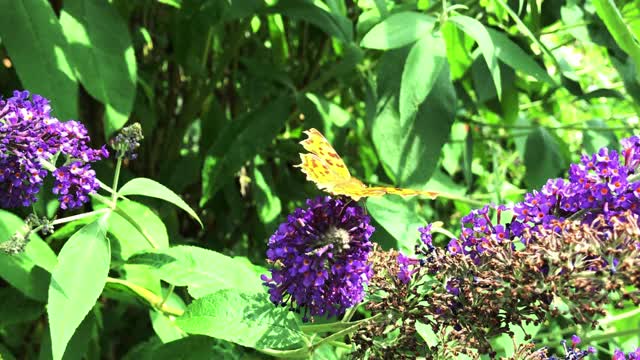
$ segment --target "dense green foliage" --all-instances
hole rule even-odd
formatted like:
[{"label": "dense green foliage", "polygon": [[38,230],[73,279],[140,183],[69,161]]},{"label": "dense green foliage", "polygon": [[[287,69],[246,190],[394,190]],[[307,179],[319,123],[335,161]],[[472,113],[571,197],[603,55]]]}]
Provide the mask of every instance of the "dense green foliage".
[{"label": "dense green foliage", "polygon": [[[618,148],[618,139],[634,134],[640,97],[640,3],[630,1],[584,0],[483,0],[479,1],[381,0],[0,0],[0,93],[6,97],[15,89],[27,89],[50,99],[54,115],[62,120],[76,119],[87,125],[95,147],[108,142],[127,122],[141,122],[145,138],[137,159],[123,164],[120,194],[128,197],[109,218],[86,218],[66,224],[44,239],[34,234],[25,252],[16,256],[0,254],[0,353],[3,358],[106,359],[263,358],[274,349],[295,349],[306,341],[293,314],[270,304],[257,274],[264,273],[266,241],[290,211],[321,192],[297,168],[303,129],[320,129],[344,159],[353,174],[367,183],[440,191],[439,199],[385,197],[365,201],[376,228],[372,240],[385,247],[411,252],[421,224],[441,220],[447,229],[456,229],[463,214],[483,204],[512,202],[554,177],[562,176],[582,152],[594,152],[603,146]],[[599,331],[570,327],[561,319],[530,330],[538,342],[555,348],[563,336],[578,332],[585,341],[599,340],[600,357],[608,359],[613,348],[639,345],[640,312],[630,307],[610,312]],[[28,210],[0,211],[0,242],[9,238],[19,227]],[[63,217],[54,195],[43,193],[34,208],[41,215]],[[314,355],[319,359],[337,359],[344,351],[325,344]],[[105,161],[96,165],[99,179],[110,182],[115,162]],[[510,338],[500,338],[495,345],[507,353],[514,349]]]}]

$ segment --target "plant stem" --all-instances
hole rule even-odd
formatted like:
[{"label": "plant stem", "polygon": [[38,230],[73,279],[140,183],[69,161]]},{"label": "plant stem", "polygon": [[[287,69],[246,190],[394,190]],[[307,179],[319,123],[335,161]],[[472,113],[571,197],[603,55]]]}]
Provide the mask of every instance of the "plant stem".
[{"label": "plant stem", "polygon": [[115,209],[118,195],[117,192],[118,183],[122,164],[122,158],[118,157],[116,165],[115,172],[113,180],[113,184],[112,189],[113,189],[111,201],[112,201],[112,208]]},{"label": "plant stem", "polygon": [[181,309],[175,308],[164,303],[164,299],[151,291],[143,287],[136,284],[130,282],[126,280],[108,277],[106,283],[117,284],[127,287],[150,304],[154,308],[168,315],[180,316],[185,312]]},{"label": "plant stem", "polygon": [[107,212],[111,211],[111,209],[105,208],[97,210],[96,210],[80,214],[62,218],[58,219],[55,220],[51,222],[51,225],[57,225],[89,217],[91,217]]},{"label": "plant stem", "polygon": [[167,300],[171,295],[173,292],[175,288],[175,286],[174,284],[170,284],[170,286],[167,292],[164,296],[161,303],[160,302],[159,307],[161,307],[165,304]]}]

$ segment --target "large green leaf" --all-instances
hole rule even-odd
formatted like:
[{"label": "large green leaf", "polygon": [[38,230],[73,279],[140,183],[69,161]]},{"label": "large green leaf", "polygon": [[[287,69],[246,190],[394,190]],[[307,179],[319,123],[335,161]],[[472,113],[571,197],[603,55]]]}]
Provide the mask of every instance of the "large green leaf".
[{"label": "large green leaf", "polygon": [[51,99],[52,113],[61,119],[77,119],[78,88],[76,79],[66,57],[67,44],[58,20],[47,0],[0,0],[0,37],[9,54],[24,88]]},{"label": "large green leaf", "polygon": [[483,55],[493,79],[496,90],[499,98],[502,96],[502,89],[500,75],[500,69],[498,63],[498,59],[496,55],[496,47],[486,27],[476,19],[462,15],[451,16],[450,20],[469,36],[475,39]]},{"label": "large green leaf", "polygon": [[104,125],[107,138],[126,123],[133,106],[136,90],[136,61],[133,47],[126,23],[107,0],[66,0],[60,16],[60,23],[69,44],[68,53],[69,60],[83,86],[94,97],[105,104],[105,112]]},{"label": "large green leaf", "polygon": [[247,292],[260,293],[265,291],[259,276],[253,269],[241,260],[232,258],[214,251],[192,246],[178,246],[167,249],[145,252],[132,256],[127,263],[147,266],[154,270],[159,278],[171,284],[178,286],[188,286],[189,292],[194,298],[198,298],[221,289],[235,288]]},{"label": "large green leaf", "polygon": [[202,223],[201,221],[193,209],[183,200],[178,195],[168,188],[154,180],[146,178],[135,178],[126,183],[118,192],[122,195],[138,195],[160,199],[171,203],[185,211],[196,220],[202,227]]},{"label": "large green leaf", "polygon": [[177,324],[187,333],[204,335],[233,342],[248,347],[259,349],[286,349],[301,343],[303,335],[300,331],[294,315],[288,309],[281,307],[276,307],[270,302],[265,294],[247,294],[235,289],[226,289],[208,295],[195,301],[189,305],[184,315],[177,319]]},{"label": "large green leaf", "polygon": [[428,15],[415,12],[400,12],[390,16],[372,28],[363,38],[360,45],[367,48],[383,50],[396,49],[412,43],[421,38],[428,33],[434,28],[437,19]]},{"label": "large green leaf", "polygon": [[446,50],[444,41],[440,33],[429,33],[413,45],[410,51],[403,69],[400,92],[399,107],[401,121],[404,122],[414,116],[432,89],[442,71],[442,69],[446,62]]},{"label": "large green leaf", "polygon": [[545,184],[548,179],[556,177],[566,169],[566,160],[562,154],[560,146],[557,140],[544,128],[538,127],[529,134],[526,141],[524,160],[526,171],[525,180],[530,188],[538,188]]},{"label": "large green leaf", "polygon": [[232,122],[221,132],[213,146],[208,150],[202,170],[202,197],[200,202],[201,206],[207,203],[223,185],[234,178],[235,173],[243,166],[245,162],[251,159],[269,145],[281,130],[289,115],[291,103],[291,99],[285,95],[261,107]]},{"label": "large green leaf", "polygon": [[106,236],[108,214],[84,227],[67,241],[58,255],[58,263],[53,270],[49,292],[47,309],[51,333],[52,355],[54,360],[61,359],[69,341],[80,324],[95,304],[105,285],[109,269],[111,255],[109,242]]},{"label": "large green leaf", "polygon": [[[0,276],[6,281],[21,292],[28,297],[42,302],[46,302],[47,296],[47,289],[49,285],[50,277],[50,273],[54,267],[57,261],[55,253],[51,249],[37,234],[32,234],[24,252],[16,255],[8,255],[0,252]],[[24,226],[24,222],[15,215],[0,209],[0,242],[8,241],[10,237]]]},{"label": "large green leaf", "polygon": [[372,139],[377,152],[388,174],[396,184],[405,187],[423,188],[431,176],[437,164],[442,146],[448,138],[454,118],[456,103],[455,92],[449,76],[448,65],[443,67],[430,93],[419,106],[415,116],[405,119],[400,118],[398,102],[403,66],[407,57],[407,49],[385,52],[380,61],[377,82],[377,113],[372,125]]}]

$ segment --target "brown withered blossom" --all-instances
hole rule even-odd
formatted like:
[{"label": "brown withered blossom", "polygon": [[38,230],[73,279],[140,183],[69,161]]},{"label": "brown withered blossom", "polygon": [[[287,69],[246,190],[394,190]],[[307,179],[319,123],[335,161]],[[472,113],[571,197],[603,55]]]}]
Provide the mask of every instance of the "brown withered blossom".
[{"label": "brown withered blossom", "polygon": [[[590,324],[593,328],[609,303],[622,307],[627,300],[640,305],[640,233],[638,216],[629,212],[607,219],[603,215],[586,224],[576,220],[558,221],[554,227],[528,229],[521,237],[526,244],[488,240],[485,250],[475,259],[463,254],[452,254],[441,248],[432,247],[411,282],[406,284],[397,278],[401,268],[397,262],[397,253],[376,251],[372,258],[375,274],[371,281],[371,297],[366,307],[374,314],[383,313],[382,320],[360,330],[353,338],[357,349],[353,358],[386,359],[409,359],[419,355],[428,358],[443,359],[458,353],[496,355],[488,340],[503,334],[514,336],[511,329],[532,323],[539,324],[550,318],[565,315],[577,324]],[[426,324],[435,336],[436,345],[429,347],[416,331],[416,323]],[[541,352],[522,348],[518,359],[544,358]]]}]

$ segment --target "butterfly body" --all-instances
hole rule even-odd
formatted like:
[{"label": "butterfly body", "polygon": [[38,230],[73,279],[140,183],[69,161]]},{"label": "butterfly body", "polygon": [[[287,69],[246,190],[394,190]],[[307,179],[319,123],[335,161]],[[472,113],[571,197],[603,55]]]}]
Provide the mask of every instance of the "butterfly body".
[{"label": "butterfly body", "polygon": [[300,153],[302,163],[297,165],[307,177],[307,180],[313,181],[322,190],[327,191],[335,195],[343,195],[348,196],[357,201],[363,197],[382,196],[386,194],[393,194],[405,196],[424,195],[434,199],[438,194],[436,192],[417,190],[394,188],[396,187],[369,187],[359,180],[351,175],[345,163],[326,139],[318,130],[313,128],[306,131],[308,138],[300,142],[309,153]]}]

